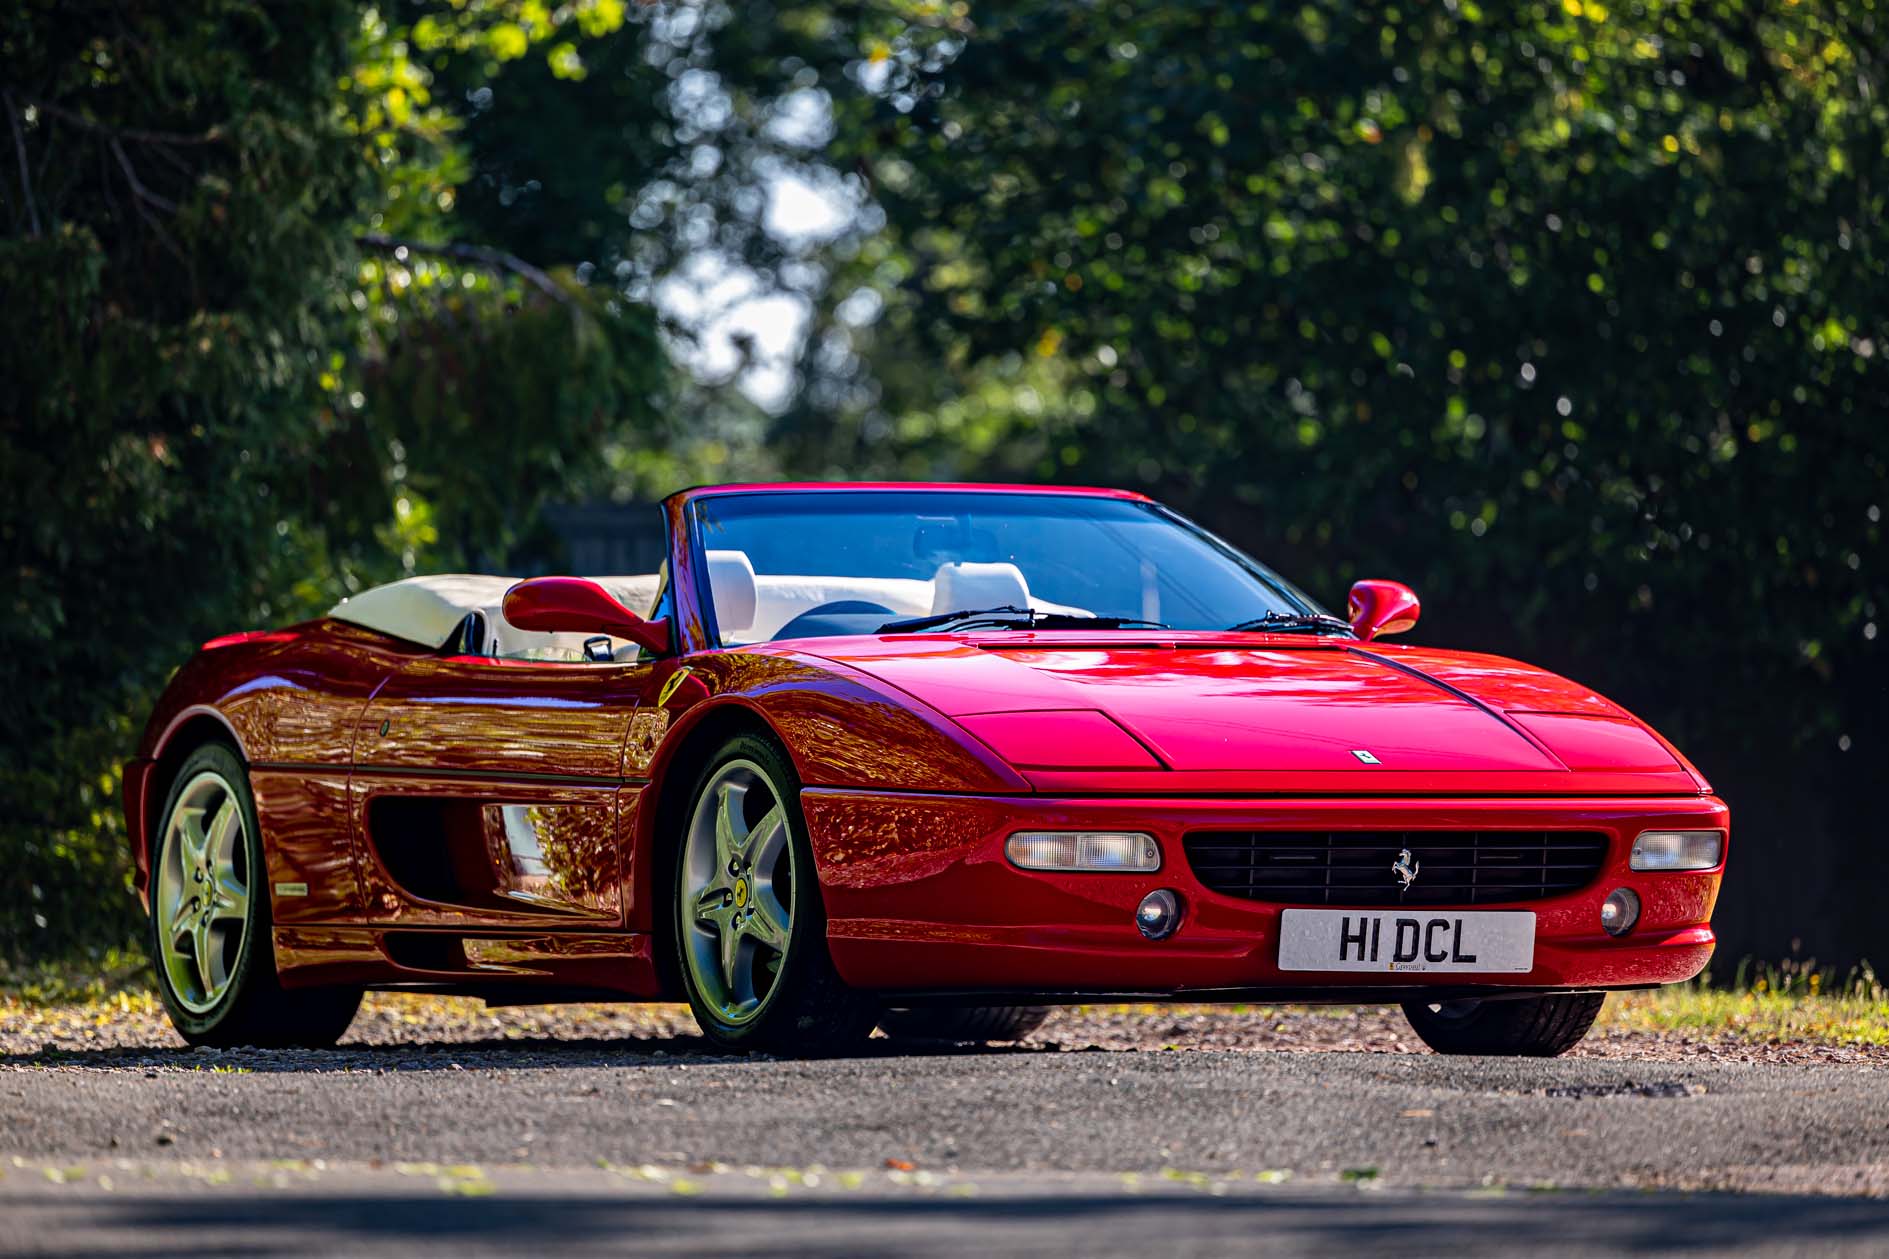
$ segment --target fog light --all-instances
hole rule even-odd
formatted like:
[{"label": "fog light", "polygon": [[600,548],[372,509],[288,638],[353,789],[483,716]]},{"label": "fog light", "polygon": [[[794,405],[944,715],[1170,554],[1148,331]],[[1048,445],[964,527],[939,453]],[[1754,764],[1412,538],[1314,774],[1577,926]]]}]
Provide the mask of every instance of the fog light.
[{"label": "fog light", "polygon": [[1152,837],[1144,833],[1072,832],[1021,832],[1011,835],[1006,843],[1006,853],[1011,862],[1024,869],[1098,872],[1159,870],[1161,863],[1160,850]]},{"label": "fog light", "polygon": [[1169,889],[1157,889],[1143,898],[1136,912],[1135,919],[1137,927],[1145,937],[1151,940],[1160,940],[1172,935],[1180,924],[1182,913],[1181,901],[1177,893]]},{"label": "fog light", "polygon": [[1637,871],[1665,871],[1708,870],[1717,867],[1722,859],[1724,838],[1721,831],[1647,831],[1637,836],[1633,844],[1630,857],[1630,868]]},{"label": "fog light", "polygon": [[1641,902],[1637,894],[1629,888],[1621,887],[1612,891],[1603,902],[1600,911],[1600,921],[1604,931],[1615,937],[1626,934],[1636,923],[1641,911]]}]

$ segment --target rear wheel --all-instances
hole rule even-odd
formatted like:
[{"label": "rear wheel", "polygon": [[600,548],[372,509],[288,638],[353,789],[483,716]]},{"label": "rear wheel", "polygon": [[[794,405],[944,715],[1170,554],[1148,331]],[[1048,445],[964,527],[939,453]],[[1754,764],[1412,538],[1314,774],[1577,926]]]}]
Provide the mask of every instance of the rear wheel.
[{"label": "rear wheel", "polygon": [[1486,1000],[1468,999],[1434,1003],[1406,1003],[1402,1008],[1415,1033],[1434,1051],[1445,1054],[1504,1056],[1560,1056],[1579,1042],[1592,1027],[1605,1001],[1604,993],[1566,993],[1527,998]]},{"label": "rear wheel", "polygon": [[826,947],[826,922],[791,764],[772,742],[749,734],[730,739],[711,759],[697,785],[676,865],[674,916],[678,961],[690,1007],[707,1037],[728,1048],[761,1048],[796,1054],[834,1052],[858,1044],[869,1034],[876,1011],[838,978]]},{"label": "rear wheel", "polygon": [[151,877],[151,955],[156,965],[159,991],[174,1026],[188,1043],[211,1046],[324,1047],[333,1045],[351,1023],[362,996],[360,989],[284,990],[278,982],[271,936],[271,916],[260,830],[245,767],[232,748],[209,743],[191,753],[180,768],[166,802],[154,853]]},{"label": "rear wheel", "polygon": [[879,1017],[879,1028],[894,1041],[982,1042],[1019,1041],[1037,1029],[1048,1017],[1051,1009],[1041,1006],[980,1006],[976,1007],[915,1007],[887,1009]]}]

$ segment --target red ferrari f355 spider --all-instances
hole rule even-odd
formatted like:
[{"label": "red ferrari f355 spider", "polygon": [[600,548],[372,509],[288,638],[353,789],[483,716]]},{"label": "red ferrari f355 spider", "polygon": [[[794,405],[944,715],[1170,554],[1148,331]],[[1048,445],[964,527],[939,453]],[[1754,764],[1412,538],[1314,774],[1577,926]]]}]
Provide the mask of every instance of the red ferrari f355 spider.
[{"label": "red ferrari f355 spider", "polygon": [[1154,502],[1132,493],[1024,486],[722,485],[666,500],[667,558],[655,575],[582,578],[418,577],[359,593],[316,621],[208,642],[170,684],[124,777],[124,800],[163,998],[184,1037],[207,1044],[332,1044],[370,987],[464,991],[497,1003],[686,998],[707,1035],[724,1046],[831,1052],[883,1027],[893,1037],[1013,1039],[1055,1002],[1113,997],[1400,1003],[1424,1041],[1442,1052],[1556,1054],[1586,1033],[1607,990],[1687,980],[1705,966],[1728,836],[1728,809],[1672,746],[1618,706],[1579,684],[1509,659],[1381,642],[1417,622],[1418,599],[1396,582],[1359,581],[1341,621],[1265,567]]}]

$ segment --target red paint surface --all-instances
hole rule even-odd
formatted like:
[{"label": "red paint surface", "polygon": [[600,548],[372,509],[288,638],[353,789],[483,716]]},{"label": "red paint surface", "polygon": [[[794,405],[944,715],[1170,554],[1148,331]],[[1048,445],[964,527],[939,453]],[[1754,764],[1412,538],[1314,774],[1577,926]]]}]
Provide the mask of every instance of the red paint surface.
[{"label": "red paint surface", "polygon": [[1679,764],[1658,740],[1633,720],[1583,714],[1539,713],[1511,713],[1512,718],[1548,747],[1571,770],[1595,770],[1669,772]]},{"label": "red paint surface", "polygon": [[[124,801],[139,871],[148,869],[148,832],[181,756],[205,736],[226,739],[250,762],[272,882],[307,882],[308,897],[274,897],[278,962],[290,983],[564,985],[657,996],[664,885],[665,805],[687,797],[706,751],[735,727],[769,732],[784,744],[802,781],[835,959],[848,979],[867,987],[1120,992],[1381,983],[1381,976],[1281,975],[1275,965],[1279,906],[1208,894],[1187,869],[1178,838],[1189,828],[1599,828],[1611,836],[1608,869],[1587,890],[1527,906],[1541,917],[1536,972],[1526,977],[1398,976],[1400,982],[1599,986],[1665,982],[1695,975],[1711,952],[1710,914],[1721,872],[1639,875],[1626,870],[1626,848],[1639,828],[1725,826],[1726,812],[1684,758],[1618,706],[1574,682],[1518,662],[1473,653],[1269,634],[1012,632],[857,637],[710,651],[690,504],[703,495],[833,489],[810,485],[704,487],[666,501],[674,657],[624,665],[451,658],[331,620],[225,637],[187,662],[163,697],[124,776]],[[474,855],[489,853],[493,880],[469,904],[429,899],[391,877],[379,846],[403,837],[371,832],[377,798],[463,802]],[[1022,828],[1144,829],[1163,845],[1165,868],[1149,875],[1056,875],[1016,870],[1001,857],[1004,837]],[[1133,905],[1157,885],[1181,890],[1188,917],[1174,938],[1151,945],[1132,926]],[[1640,891],[1645,917],[1622,941],[1599,932],[1598,900],[1620,883]],[[504,808],[531,809],[543,866],[517,864],[497,828]],[[860,486],[870,489],[1129,494],[1026,486]]]},{"label": "red paint surface", "polygon": [[562,662],[498,661],[474,657],[417,658],[387,681],[361,712],[354,737],[356,766],[421,771],[428,768],[489,775],[544,774],[615,781],[621,778],[623,747],[631,715],[648,681],[648,664],[593,664]]},{"label": "red paint surface", "polygon": [[[1163,791],[1354,791],[1365,794],[1462,792],[1541,793],[1697,792],[1699,785],[1677,760],[1649,763],[1637,723],[1621,710],[1561,678],[1511,661],[1439,652],[1393,654],[1386,649],[1279,635],[1186,633],[1108,640],[1067,631],[988,635],[921,635],[812,640],[801,648],[871,674],[951,715],[1060,710],[1104,712],[1177,772]],[[1604,738],[1567,735],[1580,763],[1571,767],[1511,711],[1604,712],[1632,726],[1612,743],[1619,755],[1609,761]],[[1145,790],[1105,770],[1090,776],[1029,777],[1043,790]],[[1373,765],[1355,755],[1361,749],[1378,758]]]},{"label": "red paint surface", "polygon": [[[825,895],[834,960],[845,978],[859,986],[915,990],[933,987],[1054,991],[1148,991],[1391,982],[1391,976],[1284,973],[1276,966],[1280,906],[1210,892],[1191,874],[1180,839],[1194,829],[1561,829],[1603,831],[1610,847],[1599,878],[1581,892],[1509,906],[1538,915],[1537,967],[1531,974],[1483,978],[1447,974],[1395,976],[1394,982],[1415,984],[1624,985],[1675,982],[1699,973],[1713,948],[1709,922],[1721,871],[1652,875],[1627,869],[1632,838],[1644,829],[1709,829],[1727,825],[1727,809],[1717,800],[1444,800],[1430,801],[982,798],[868,794],[815,790],[802,797]],[[1019,870],[1003,858],[1004,839],[1018,829],[1142,830],[1154,836],[1164,852],[1161,870],[1135,874],[1060,874]],[[1147,942],[1132,923],[1135,904],[1158,886],[1179,890],[1187,909],[1182,928],[1169,941]],[[1622,884],[1642,895],[1642,919],[1629,936],[1614,940],[1598,926],[1599,903]]]},{"label": "red paint surface", "polygon": [[1160,770],[1163,766],[1143,745],[1103,713],[1083,710],[1059,710],[1047,712],[998,713],[960,716],[957,721],[1017,769],[1059,769]]},{"label": "red paint surface", "polygon": [[1367,578],[1354,583],[1348,595],[1348,619],[1360,639],[1368,642],[1382,636],[1405,632],[1414,627],[1420,617],[1421,607],[1417,596],[1403,583]]}]

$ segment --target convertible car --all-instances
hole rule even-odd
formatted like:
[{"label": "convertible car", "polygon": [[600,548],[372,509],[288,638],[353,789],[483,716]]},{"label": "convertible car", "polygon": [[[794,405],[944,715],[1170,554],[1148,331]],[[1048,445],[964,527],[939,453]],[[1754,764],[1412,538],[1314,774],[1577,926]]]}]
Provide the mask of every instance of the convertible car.
[{"label": "convertible car", "polygon": [[315,621],[206,642],[169,685],[124,776],[124,804],[164,1002],[183,1037],[199,1044],[332,1044],[371,987],[479,994],[492,1003],[687,999],[706,1036],[725,1046],[833,1053],[882,1028],[893,1038],[1015,1039],[1056,1003],[1104,998],[1400,1003],[1420,1038],[1441,1052],[1556,1055],[1587,1033],[1607,991],[1687,980],[1707,964],[1729,811],[1676,749],[1627,712],[1584,686],[1507,658],[1384,643],[1417,622],[1418,599],[1397,582],[1359,581],[1340,620],[1261,564],[1149,499],[1126,492],[1016,485],[719,485],[666,499],[667,557],[654,575],[579,577],[420,576],[355,594]]}]

